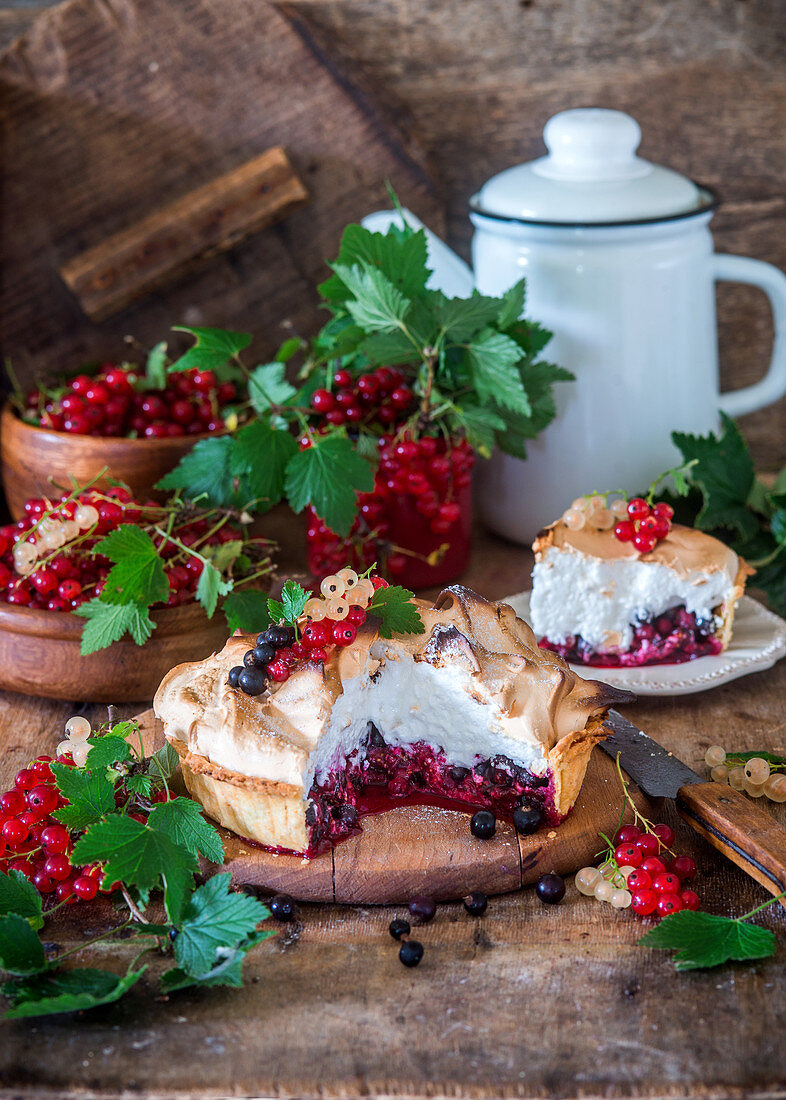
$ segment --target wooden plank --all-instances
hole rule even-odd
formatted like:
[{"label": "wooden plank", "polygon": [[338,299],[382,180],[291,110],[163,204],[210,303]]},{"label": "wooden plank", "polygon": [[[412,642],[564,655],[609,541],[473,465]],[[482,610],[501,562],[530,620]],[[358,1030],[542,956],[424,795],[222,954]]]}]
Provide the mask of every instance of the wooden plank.
[{"label": "wooden plank", "polygon": [[[786,1049],[780,1039],[786,1025],[786,915],[775,905],[755,919],[778,935],[779,950],[771,960],[678,976],[668,955],[635,946],[647,923],[579,895],[570,883],[563,904],[544,907],[529,889],[494,898],[484,918],[469,918],[460,903],[441,903],[434,921],[416,930],[426,954],[417,971],[401,968],[386,925],[403,907],[366,908],[300,904],[297,921],[260,946],[247,960],[243,990],[190,991],[157,1001],[156,977],[171,961],[151,955],[150,971],[125,1000],[84,1016],[0,1023],[0,1089],[22,1098],[137,1096],[141,1100],[169,1097],[290,1096],[343,1100],[356,1096],[486,1098],[625,1098],[713,1100],[781,1100],[786,1090]],[[706,746],[783,749],[786,661],[774,668],[694,696],[643,699],[627,712],[633,720],[699,771]],[[74,706],[0,693],[0,787],[4,788],[36,751],[52,751]],[[741,914],[766,900],[766,892],[682,824],[670,806],[658,812],[677,832],[677,848],[699,862],[698,889],[708,912]],[[465,580],[494,598],[521,589],[529,567],[525,552],[478,531],[475,562]],[[59,913],[46,935],[64,949],[118,922],[107,903]],[[127,966],[139,949],[130,941],[120,941],[108,952],[86,951],[76,957],[79,965]],[[294,566],[302,549],[300,522],[272,517]],[[767,810],[786,823],[786,804]]]},{"label": "wooden plank", "polygon": [[87,316],[96,321],[112,316],[130,303],[184,275],[191,267],[241,243],[246,237],[280,220],[307,200],[308,194],[282,147],[275,147],[228,173],[183,196],[61,265],[60,274],[79,301]]}]

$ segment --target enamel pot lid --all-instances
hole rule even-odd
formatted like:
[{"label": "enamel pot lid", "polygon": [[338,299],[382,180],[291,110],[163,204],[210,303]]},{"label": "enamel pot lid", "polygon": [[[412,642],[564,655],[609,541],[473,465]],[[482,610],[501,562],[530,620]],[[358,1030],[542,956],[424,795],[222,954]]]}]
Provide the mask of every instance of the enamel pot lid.
[{"label": "enamel pot lid", "polygon": [[710,211],[718,204],[714,193],[675,171],[651,163],[635,155],[642,136],[637,121],[623,112],[597,108],[564,110],[547,121],[543,134],[548,153],[545,157],[509,168],[490,179],[469,201],[472,213],[498,219],[540,225],[589,226],[631,225],[685,218]]}]

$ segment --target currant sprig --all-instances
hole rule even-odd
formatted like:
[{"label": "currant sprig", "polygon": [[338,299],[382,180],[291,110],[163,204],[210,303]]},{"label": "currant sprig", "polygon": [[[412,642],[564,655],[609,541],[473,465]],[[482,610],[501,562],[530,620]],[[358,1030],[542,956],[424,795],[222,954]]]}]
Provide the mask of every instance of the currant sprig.
[{"label": "currant sprig", "polygon": [[714,782],[726,783],[737,790],[743,791],[753,798],[765,797],[776,803],[786,802],[786,758],[761,750],[754,750],[747,752],[726,752],[721,745],[712,745],[706,750],[704,762],[710,769],[710,777]]}]

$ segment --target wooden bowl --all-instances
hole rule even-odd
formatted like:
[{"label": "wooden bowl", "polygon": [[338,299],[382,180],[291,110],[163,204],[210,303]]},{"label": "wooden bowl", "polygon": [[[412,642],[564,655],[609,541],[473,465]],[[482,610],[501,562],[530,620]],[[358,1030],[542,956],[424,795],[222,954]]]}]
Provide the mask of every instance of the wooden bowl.
[{"label": "wooden bowl", "polygon": [[127,636],[108,648],[85,657],[80,654],[81,633],[85,620],[73,614],[33,609],[0,603],[0,688],[32,695],[72,701],[107,702],[150,701],[164,675],[178,663],[203,659],[224,646],[228,632],[223,616],[217,613],[210,621],[200,606],[194,603],[154,612],[151,616],[158,626],[142,648]]},{"label": "wooden bowl", "polygon": [[25,424],[7,402],[0,418],[0,463],[3,485],[10,511],[14,519],[20,519],[26,499],[52,495],[54,486],[70,487],[72,475],[80,485],[86,483],[107,468],[110,476],[127,484],[136,499],[144,500],[155,495],[152,487],[191,450],[196,442],[210,436],[204,434],[162,439],[146,439],[104,438],[54,431]]}]

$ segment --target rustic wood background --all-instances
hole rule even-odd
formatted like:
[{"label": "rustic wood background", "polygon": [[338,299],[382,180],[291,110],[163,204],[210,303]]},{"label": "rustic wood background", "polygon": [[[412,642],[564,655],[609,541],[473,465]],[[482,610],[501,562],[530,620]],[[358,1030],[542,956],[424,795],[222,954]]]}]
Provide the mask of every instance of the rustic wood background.
[{"label": "rustic wood background", "polygon": [[[446,211],[449,238],[466,256],[471,231],[465,213],[468,196],[493,172],[541,153],[541,126],[553,112],[571,106],[595,104],[631,111],[644,131],[643,156],[668,164],[718,189],[725,203],[714,222],[718,250],[751,255],[786,268],[786,9],[783,0],[672,0],[636,4],[623,0],[296,0],[278,7],[300,39],[321,49],[353,101],[396,122],[404,138],[427,152]],[[240,29],[247,43],[244,58],[265,58],[272,16],[264,0],[180,0],[170,5],[173,39],[167,43],[168,64],[195,63],[205,71],[189,86],[192,97],[232,96],[241,104],[227,121],[238,133],[195,135],[217,161],[247,140],[260,116],[265,69],[229,63],[221,51]],[[95,54],[87,40],[62,56],[62,35],[80,19],[83,28],[130,39],[140,31],[132,16],[156,8],[145,0],[78,0],[46,13],[47,0],[15,0],[0,8],[0,40],[28,32],[1,70],[18,78],[32,58],[34,85],[60,72],[67,61],[66,88],[51,87],[65,123],[74,105],[65,92],[85,78]],[[772,325],[763,297],[753,289],[725,286],[719,290],[723,379],[726,388],[748,384],[762,375],[769,352]],[[215,320],[231,322],[233,312],[265,318],[269,303],[251,291],[265,279],[259,260],[270,246],[258,244],[212,274],[190,282],[167,303],[188,315],[220,314]],[[759,465],[770,469],[786,461],[786,399],[744,419],[743,426]],[[65,346],[72,356],[83,346],[111,345],[120,333],[167,329],[167,311],[143,305]],[[356,213],[349,202],[316,220],[308,207],[296,215],[296,241],[305,248],[312,223],[324,256],[335,246],[343,213]],[[308,282],[316,274],[313,250],[299,280],[286,289],[308,300],[298,313],[285,292],[273,303],[278,311],[291,309],[297,323],[315,323]],[[212,26],[214,52],[181,56],[189,25]],[[39,341],[33,354],[6,335],[8,349],[30,372],[60,347]],[[406,199],[427,220],[435,216],[429,188],[413,185]],[[366,176],[354,199],[381,200],[384,196],[368,165],[356,165]],[[139,81],[138,100],[127,104],[129,111],[151,111],[156,100]],[[179,166],[168,166],[159,176],[162,190],[178,182]],[[97,113],[116,84],[93,87]],[[46,296],[32,304],[39,319],[47,308]],[[304,84],[317,77],[312,69],[295,75]]]}]

